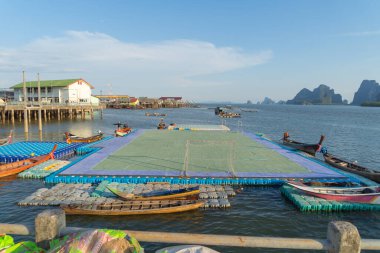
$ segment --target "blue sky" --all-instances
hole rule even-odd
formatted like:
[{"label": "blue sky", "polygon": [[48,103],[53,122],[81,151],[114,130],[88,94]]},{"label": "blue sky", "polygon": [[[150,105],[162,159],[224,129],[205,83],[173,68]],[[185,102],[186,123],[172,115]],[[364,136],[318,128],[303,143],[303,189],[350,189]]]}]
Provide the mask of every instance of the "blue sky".
[{"label": "blue sky", "polygon": [[184,1],[64,1],[36,1],[0,0],[0,87],[8,87],[21,81],[21,71],[25,69],[28,80],[34,80],[38,71],[44,80],[82,77],[96,87],[95,93],[127,94],[133,96],[181,96],[193,101],[232,101],[261,100],[266,96],[276,100],[292,98],[302,87],[312,89],[323,83],[328,85],[350,101],[363,79],[380,80],[380,1],[238,1],[212,1],[202,0]]}]

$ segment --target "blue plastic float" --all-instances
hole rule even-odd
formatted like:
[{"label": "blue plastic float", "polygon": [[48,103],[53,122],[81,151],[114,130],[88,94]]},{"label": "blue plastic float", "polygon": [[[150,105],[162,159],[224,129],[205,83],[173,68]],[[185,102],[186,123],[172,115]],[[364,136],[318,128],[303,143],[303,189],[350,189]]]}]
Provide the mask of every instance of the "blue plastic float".
[{"label": "blue plastic float", "polygon": [[49,153],[53,148],[56,143],[58,145],[57,149],[54,154],[55,158],[60,159],[67,158],[74,155],[75,150],[84,144],[68,144],[64,142],[42,142],[26,141],[22,141],[24,142],[19,142],[3,146],[0,147],[0,163],[8,163],[26,159],[31,157],[43,155]]}]

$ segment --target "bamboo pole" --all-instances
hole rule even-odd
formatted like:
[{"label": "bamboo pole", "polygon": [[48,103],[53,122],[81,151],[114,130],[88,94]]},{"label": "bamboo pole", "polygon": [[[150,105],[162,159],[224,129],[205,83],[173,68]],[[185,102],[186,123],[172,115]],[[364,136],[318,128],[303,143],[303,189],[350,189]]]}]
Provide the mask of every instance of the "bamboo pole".
[{"label": "bamboo pole", "polygon": [[25,71],[23,71],[23,88],[24,104],[24,132],[27,133],[28,133],[28,118],[27,101],[27,93],[26,88],[25,75]]},{"label": "bamboo pole", "polygon": [[38,107],[39,105],[38,112],[38,126],[39,132],[42,132],[42,115],[41,108],[42,110],[41,99],[40,78],[39,73],[37,74],[38,80]]}]

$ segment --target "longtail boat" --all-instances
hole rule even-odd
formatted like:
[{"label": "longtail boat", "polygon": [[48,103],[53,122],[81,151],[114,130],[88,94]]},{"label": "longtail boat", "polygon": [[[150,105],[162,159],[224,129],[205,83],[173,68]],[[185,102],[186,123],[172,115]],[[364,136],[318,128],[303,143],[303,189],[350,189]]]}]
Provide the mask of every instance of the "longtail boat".
[{"label": "longtail boat", "polygon": [[321,135],[320,140],[317,144],[308,144],[299,142],[292,140],[289,139],[289,134],[286,132],[285,131],[282,141],[283,139],[283,145],[290,147],[294,149],[300,150],[309,154],[315,156],[315,153],[321,149],[322,142],[324,141],[325,136],[323,135]]},{"label": "longtail boat", "polygon": [[372,170],[357,164],[356,163],[347,161],[336,157],[331,154],[327,153],[323,155],[326,163],[327,163],[339,169],[365,177],[378,183],[380,183],[380,171]]},{"label": "longtail boat", "polygon": [[150,113],[146,112],[145,115],[145,116],[149,116],[162,117],[166,117],[167,115],[167,114],[155,112],[156,113]]},{"label": "longtail boat", "polygon": [[122,128],[115,130],[115,134],[116,136],[120,136],[120,137],[124,136],[128,134],[132,131],[132,128],[126,127],[124,128]]},{"label": "longtail boat", "polygon": [[99,130],[100,133],[99,134],[88,137],[80,137],[70,133],[65,131],[66,141],[68,144],[75,143],[90,143],[101,140],[103,137],[103,132],[102,134]]},{"label": "longtail boat", "polygon": [[115,131],[115,135],[120,137],[124,136],[132,132],[132,128],[128,127],[128,124],[126,123],[122,124],[124,123],[119,122],[112,125],[118,126],[117,127],[117,129]]},{"label": "longtail boat", "polygon": [[225,118],[240,118],[241,116],[241,114],[239,113],[229,112],[225,112],[223,111],[218,114],[220,116],[218,117]]},{"label": "longtail boat", "polygon": [[287,184],[309,195],[329,200],[349,202],[365,203],[370,204],[380,204],[380,187],[376,186],[370,187],[371,186],[363,187],[354,187],[350,188],[346,187],[310,187],[300,182],[287,182]]},{"label": "longtail boat", "polygon": [[157,127],[158,130],[162,130],[167,129],[168,126],[166,124],[163,120],[164,119],[161,119]]},{"label": "longtail boat", "polygon": [[0,139],[0,146],[2,146],[12,143],[12,138],[13,132],[11,129],[9,136],[6,138]]},{"label": "longtail boat", "polygon": [[162,200],[158,201],[132,201],[118,202],[107,204],[79,204],[61,205],[61,207],[65,212],[66,214],[73,215],[105,215],[109,216],[134,215],[159,214],[175,213],[188,211],[198,209],[204,205],[204,201],[192,200]]},{"label": "longtail boat", "polygon": [[139,200],[143,201],[148,200],[160,200],[181,199],[185,199],[192,196],[197,195],[200,193],[199,186],[195,187],[176,190],[160,191],[153,192],[140,195],[135,195],[130,193],[119,191],[110,187],[106,187],[113,193],[119,197],[123,199],[130,200]]},{"label": "longtail boat", "polygon": [[43,155],[36,157],[26,159],[19,161],[6,164],[0,165],[0,177],[3,177],[11,175],[17,174],[32,167],[54,158],[54,153],[57,147],[57,144],[55,144],[51,152],[45,155]]}]

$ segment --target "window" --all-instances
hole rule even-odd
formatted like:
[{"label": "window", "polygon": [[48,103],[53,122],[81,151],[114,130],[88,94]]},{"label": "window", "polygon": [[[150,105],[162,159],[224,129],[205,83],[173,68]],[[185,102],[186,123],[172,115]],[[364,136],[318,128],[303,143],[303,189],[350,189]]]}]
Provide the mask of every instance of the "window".
[{"label": "window", "polygon": [[48,87],[48,91],[49,93],[53,90],[52,89],[51,87]]}]

